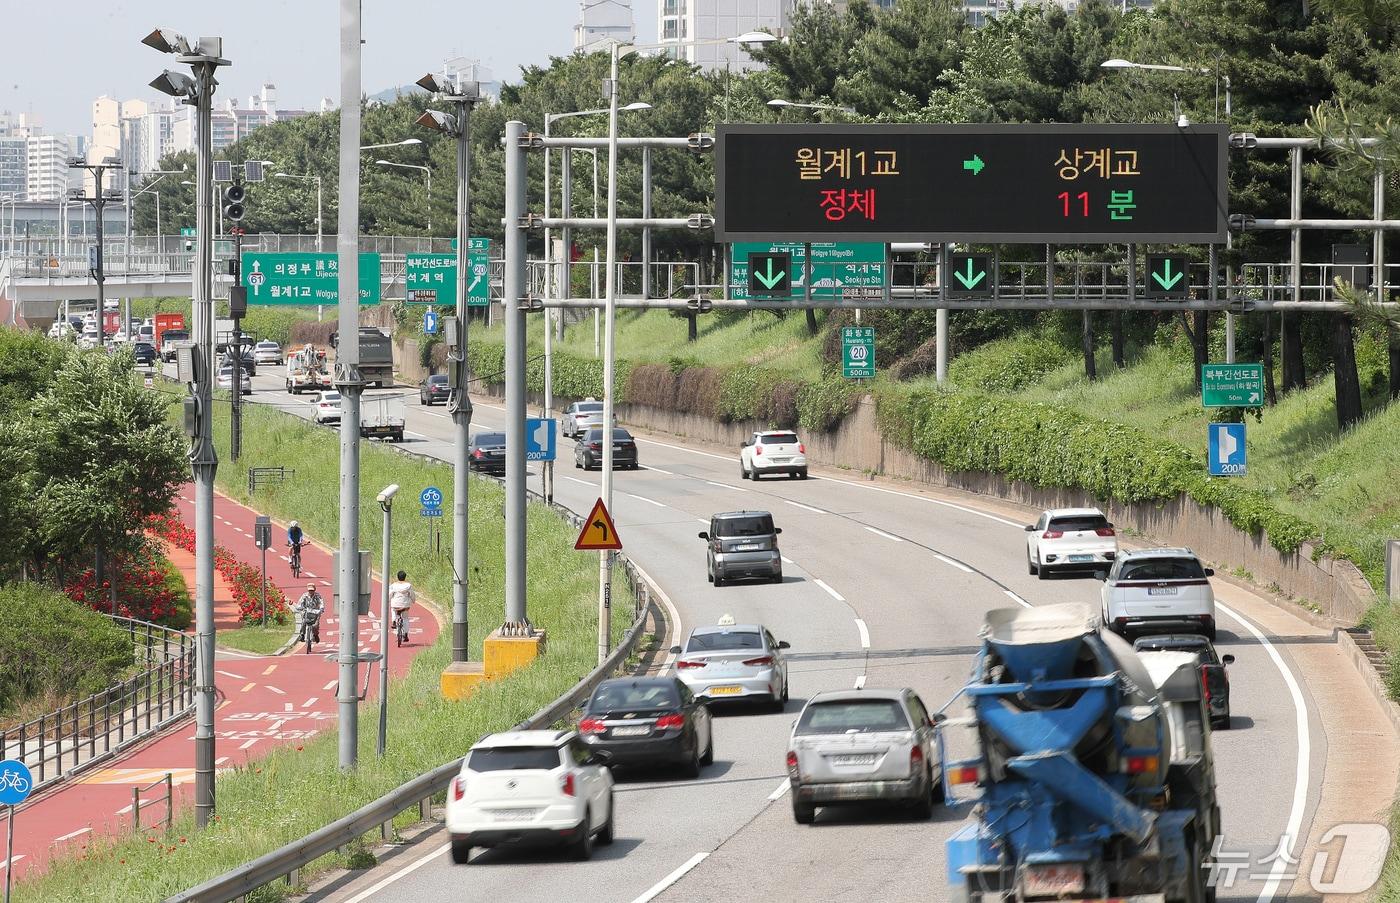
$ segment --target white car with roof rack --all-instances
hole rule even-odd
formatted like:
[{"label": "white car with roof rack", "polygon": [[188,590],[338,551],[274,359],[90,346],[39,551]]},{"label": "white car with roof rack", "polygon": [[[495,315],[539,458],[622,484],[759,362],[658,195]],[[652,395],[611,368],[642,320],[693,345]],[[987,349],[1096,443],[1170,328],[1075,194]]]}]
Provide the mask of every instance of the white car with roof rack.
[{"label": "white car with roof rack", "polygon": [[806,479],[808,474],[805,445],[793,430],[755,431],[740,449],[741,478],[757,481],[762,476],[773,474],[785,474],[791,478]]},{"label": "white car with roof rack", "polygon": [[445,817],[454,863],[467,864],[473,847],[565,845],[576,859],[589,859],[594,842],[612,844],[615,832],[613,784],[607,752],[591,750],[573,730],[527,730],[494,734],[481,739],[469,751],[448,790]]},{"label": "white car with roof rack", "polygon": [[1119,552],[1118,540],[1114,526],[1098,508],[1067,508],[1045,510],[1035,523],[1025,526],[1028,574],[1047,580],[1051,572],[1078,569],[1101,571],[1113,563]]}]

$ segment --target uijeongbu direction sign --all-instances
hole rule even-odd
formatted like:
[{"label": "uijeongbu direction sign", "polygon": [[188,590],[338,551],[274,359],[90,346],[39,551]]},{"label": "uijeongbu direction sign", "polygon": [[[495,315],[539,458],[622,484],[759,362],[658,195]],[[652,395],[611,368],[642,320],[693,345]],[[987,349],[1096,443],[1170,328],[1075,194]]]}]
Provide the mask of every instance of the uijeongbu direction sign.
[{"label": "uijeongbu direction sign", "polygon": [[[256,305],[317,305],[338,303],[339,258],[335,253],[267,253],[249,252],[242,254],[241,271],[242,284],[248,289],[248,303]],[[380,254],[362,251],[359,255],[358,278],[358,295],[361,304],[379,304],[381,296]]]},{"label": "uijeongbu direction sign", "polygon": [[1226,171],[1228,128],[1224,125],[979,124],[975,125],[721,124],[716,131],[716,239],[728,242],[773,240],[790,241],[1146,242],[1221,243],[1226,237]]}]

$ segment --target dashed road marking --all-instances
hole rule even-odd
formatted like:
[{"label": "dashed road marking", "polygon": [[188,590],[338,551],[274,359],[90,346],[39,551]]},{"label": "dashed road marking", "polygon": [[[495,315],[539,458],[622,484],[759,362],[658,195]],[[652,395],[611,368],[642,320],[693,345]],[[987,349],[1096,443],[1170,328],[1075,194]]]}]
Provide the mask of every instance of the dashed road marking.
[{"label": "dashed road marking", "polygon": [[318,697],[309,697],[302,705],[302,709],[309,709],[318,701]]},{"label": "dashed road marking", "polygon": [[232,679],[242,680],[245,679],[243,676],[230,672],[218,669],[216,669],[216,673]]},{"label": "dashed road marking", "polygon": [[820,514],[828,513],[825,510],[797,502],[786,499],[781,500],[795,507],[800,508],[813,513]]},{"label": "dashed road marking", "polygon": [[1023,606],[1028,608],[1032,607],[1031,603],[1010,590],[1002,590],[1005,594],[1014,601]]},{"label": "dashed road marking", "polygon": [[663,503],[659,502],[646,497],[630,493],[623,492],[621,494],[653,505],[659,507],[668,507]]},{"label": "dashed road marking", "polygon": [[238,749],[245,750],[250,748],[257,743],[259,738],[253,738],[245,741]]},{"label": "dashed road marking", "polygon": [[716,487],[741,492],[746,492],[751,491],[745,488],[734,486],[727,484],[709,480],[703,480],[701,481]]},{"label": "dashed road marking", "polygon": [[332,680],[323,687],[323,691],[329,691],[335,688],[338,684],[338,680]]},{"label": "dashed road marking", "polygon": [[710,855],[708,852],[701,852],[696,854],[660,881],[659,881],[631,903],[648,903],[678,881]]},{"label": "dashed road marking", "polygon": [[789,779],[784,779],[780,785],[766,798],[770,801],[775,801],[787,793],[790,788],[790,783]]},{"label": "dashed road marking", "polygon": [[240,693],[246,693],[256,685],[254,682],[248,682],[240,691]]},{"label": "dashed road marking", "polygon": [[786,556],[780,556],[783,563],[790,564],[795,564],[795,562],[791,559]]},{"label": "dashed road marking", "polygon": [[277,668],[277,664],[270,664],[262,673],[263,675],[267,675],[273,672]]},{"label": "dashed road marking", "polygon": [[974,569],[955,560],[941,554],[935,553],[934,557],[942,562],[958,569],[966,573],[972,573]]},{"label": "dashed road marking", "polygon": [[870,647],[870,640],[867,626],[863,619],[855,618],[855,623],[859,633],[862,648],[867,649]]},{"label": "dashed road marking", "polygon": [[268,685],[265,688],[269,691],[273,692],[279,695],[286,695],[286,693],[280,689],[274,686]]},{"label": "dashed road marking", "polygon": [[644,465],[642,469],[648,470],[667,475],[675,475],[674,473],[663,469],[648,465]]},{"label": "dashed road marking", "polygon": [[91,832],[91,827],[85,827],[61,836],[55,839],[54,843],[60,843],[77,838],[78,837]]},{"label": "dashed road marking", "polygon": [[863,673],[855,677],[854,689],[861,689],[865,686],[867,675]]},{"label": "dashed road marking", "polygon": [[843,603],[846,601],[844,597],[824,581],[818,577],[814,582],[836,600]]},{"label": "dashed road marking", "polygon": [[866,525],[865,529],[874,534],[895,542],[904,542],[903,538],[886,532],[871,526]]}]

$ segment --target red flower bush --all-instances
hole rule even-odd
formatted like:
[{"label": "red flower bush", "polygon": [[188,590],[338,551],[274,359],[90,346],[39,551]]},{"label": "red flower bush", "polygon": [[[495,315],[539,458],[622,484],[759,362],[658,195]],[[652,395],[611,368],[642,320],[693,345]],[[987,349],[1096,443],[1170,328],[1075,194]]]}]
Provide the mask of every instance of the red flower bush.
[{"label": "red flower bush", "polygon": [[[214,551],[215,570],[225,579],[234,600],[238,605],[241,619],[245,624],[260,623],[262,613],[261,590],[261,572],[256,568],[238,560],[226,548],[216,545]],[[173,512],[152,517],[148,523],[148,529],[175,547],[192,553],[195,549],[195,532]],[[285,595],[281,589],[270,583],[267,588],[267,607],[269,623],[286,624],[290,614]]]},{"label": "red flower bush", "polygon": [[188,625],[189,612],[178,604],[178,595],[167,586],[168,574],[162,561],[153,550],[144,548],[132,555],[116,556],[110,565],[115,578],[115,608],[111,599],[112,581],[103,581],[99,587],[93,569],[89,568],[76,575],[63,589],[70,598],[97,611],[182,628]]}]

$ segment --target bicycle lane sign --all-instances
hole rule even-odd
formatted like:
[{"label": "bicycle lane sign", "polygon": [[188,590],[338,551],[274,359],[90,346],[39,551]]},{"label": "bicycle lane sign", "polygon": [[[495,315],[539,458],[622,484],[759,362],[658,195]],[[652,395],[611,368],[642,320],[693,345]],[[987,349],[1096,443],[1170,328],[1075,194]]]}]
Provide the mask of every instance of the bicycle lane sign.
[{"label": "bicycle lane sign", "polygon": [[0,805],[17,806],[29,796],[33,788],[32,776],[27,766],[21,760],[0,760]]}]

